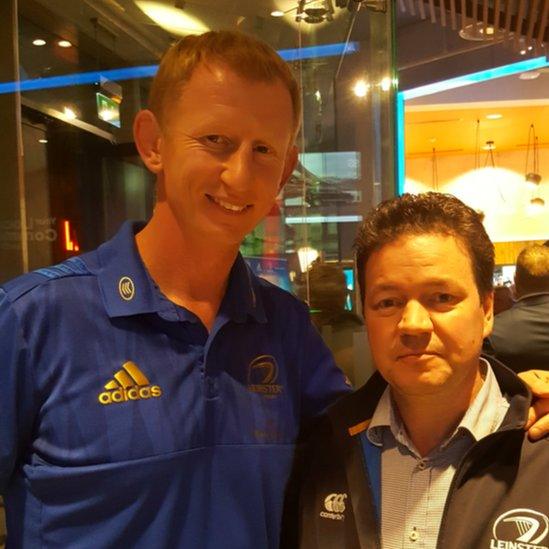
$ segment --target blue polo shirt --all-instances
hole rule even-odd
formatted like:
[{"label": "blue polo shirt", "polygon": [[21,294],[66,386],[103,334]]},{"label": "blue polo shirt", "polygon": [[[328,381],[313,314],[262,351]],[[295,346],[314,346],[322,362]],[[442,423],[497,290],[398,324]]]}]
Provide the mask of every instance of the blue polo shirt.
[{"label": "blue polo shirt", "polygon": [[232,269],[226,294],[210,334],[195,315],[165,298],[146,271],[135,246],[134,233],[140,226],[127,223],[113,239],[89,253],[17,278],[0,288],[0,489],[7,507],[8,547],[41,547],[254,548],[278,547],[283,491],[291,467],[293,444],[300,426],[349,389],[326,347],[308,320],[308,310],[290,294],[255,276],[239,255]]}]

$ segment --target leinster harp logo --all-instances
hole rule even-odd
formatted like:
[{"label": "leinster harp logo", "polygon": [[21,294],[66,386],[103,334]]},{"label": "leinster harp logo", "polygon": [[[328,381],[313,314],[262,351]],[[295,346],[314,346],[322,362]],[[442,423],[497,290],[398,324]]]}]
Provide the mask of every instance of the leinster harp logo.
[{"label": "leinster harp logo", "polygon": [[499,516],[495,522],[493,528],[493,538],[490,545],[490,549],[547,549],[547,539],[549,531],[549,522],[548,518],[545,514],[531,509],[521,508],[511,510]]},{"label": "leinster harp logo", "polygon": [[266,397],[275,397],[282,393],[283,389],[282,385],[277,383],[278,373],[278,366],[275,358],[271,355],[260,355],[251,361],[248,367],[248,390],[251,392],[261,394]]}]

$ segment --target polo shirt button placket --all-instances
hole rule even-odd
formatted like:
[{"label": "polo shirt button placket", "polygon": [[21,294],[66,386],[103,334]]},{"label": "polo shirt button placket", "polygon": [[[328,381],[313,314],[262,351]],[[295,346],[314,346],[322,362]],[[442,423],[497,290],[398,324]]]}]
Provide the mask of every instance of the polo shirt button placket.
[{"label": "polo shirt button placket", "polygon": [[206,376],[205,379],[205,388],[206,398],[216,398],[218,395],[218,389],[216,379],[210,376]]},{"label": "polo shirt button placket", "polygon": [[416,527],[413,527],[411,533],[410,531],[409,537],[410,541],[415,542],[419,539],[419,532],[418,532]]}]

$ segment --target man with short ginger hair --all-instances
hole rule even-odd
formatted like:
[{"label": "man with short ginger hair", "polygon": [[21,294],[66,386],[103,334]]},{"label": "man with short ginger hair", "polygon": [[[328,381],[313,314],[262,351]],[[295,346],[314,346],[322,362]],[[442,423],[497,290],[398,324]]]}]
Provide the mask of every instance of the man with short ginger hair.
[{"label": "man with short ginger hair", "polygon": [[533,245],[522,250],[517,259],[515,278],[515,291],[517,300],[511,308],[495,316],[494,329],[489,339],[494,355],[505,364],[516,372],[533,369],[549,370],[549,247],[541,245]]},{"label": "man with short ginger hair", "polygon": [[241,33],[222,31],[184,38],[165,55],[152,87],[150,108],[137,114],[134,127],[135,142],[146,167],[157,176],[157,201],[149,223],[126,223],[115,237],[99,249],[9,282],[0,291],[0,489],[7,503],[8,547],[106,547],[208,549],[278,548],[283,496],[298,431],[350,387],[309,320],[307,308],[290,294],[255,276],[239,253],[240,241],[271,211],[280,190],[290,176],[298,159],[295,138],[301,112],[299,91],[288,67],[269,46]]}]

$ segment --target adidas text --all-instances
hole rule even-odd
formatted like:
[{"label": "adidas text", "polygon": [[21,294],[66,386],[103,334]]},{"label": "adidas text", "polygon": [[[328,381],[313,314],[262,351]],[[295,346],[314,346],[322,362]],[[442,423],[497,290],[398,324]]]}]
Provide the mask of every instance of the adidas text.
[{"label": "adidas text", "polygon": [[99,402],[104,405],[144,399],[157,398],[162,395],[162,391],[160,387],[156,385],[148,386],[139,387],[135,386],[130,388],[121,388],[103,392],[99,394],[98,399]]}]

